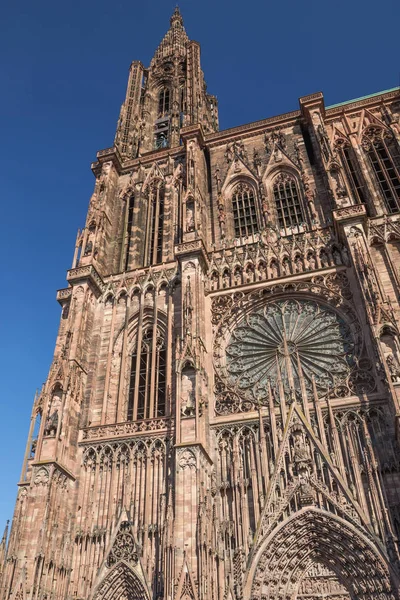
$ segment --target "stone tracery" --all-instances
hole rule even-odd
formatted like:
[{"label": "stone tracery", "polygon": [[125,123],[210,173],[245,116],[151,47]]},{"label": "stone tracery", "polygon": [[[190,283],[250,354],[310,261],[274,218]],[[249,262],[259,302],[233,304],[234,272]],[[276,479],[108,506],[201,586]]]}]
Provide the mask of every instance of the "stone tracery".
[{"label": "stone tracery", "polygon": [[240,325],[233,330],[231,339],[226,347],[227,359],[226,369],[228,386],[255,399],[261,400],[268,395],[268,382],[275,390],[281,378],[284,387],[287,391],[292,387],[298,388],[300,377],[304,376],[307,387],[311,389],[314,380],[319,390],[325,391],[330,387],[335,387],[345,379],[353,363],[354,344],[348,327],[337,314],[311,301],[305,300],[281,300],[267,304],[262,310],[248,314]]},{"label": "stone tracery", "polygon": [[262,548],[254,558],[255,564],[247,585],[251,590],[251,600],[259,598],[268,599],[277,598],[286,599],[293,598],[302,579],[312,563],[323,565],[334,571],[341,585],[345,587],[351,596],[364,599],[373,598],[391,599],[393,593],[388,567],[376,548],[352,527],[339,518],[314,509],[305,509],[279,527],[269,539],[263,541]]},{"label": "stone tracery", "polygon": [[93,597],[96,600],[120,600],[123,598],[133,600],[148,600],[148,595],[142,582],[136,574],[122,561],[117,563],[97,589]]}]

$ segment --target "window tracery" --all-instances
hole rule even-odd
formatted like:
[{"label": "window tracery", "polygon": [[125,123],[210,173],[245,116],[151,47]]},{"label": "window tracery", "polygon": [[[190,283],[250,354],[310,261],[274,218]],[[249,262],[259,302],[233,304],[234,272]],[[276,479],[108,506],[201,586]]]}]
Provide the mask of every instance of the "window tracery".
[{"label": "window tracery", "polygon": [[314,382],[321,393],[339,386],[348,376],[353,365],[354,344],[349,328],[337,314],[313,301],[292,299],[268,303],[265,307],[247,315],[241,324],[234,329],[226,348],[226,382],[229,388],[239,395],[243,395],[251,401],[267,398],[269,385],[274,389],[278,389],[280,379],[287,392],[291,386],[291,380],[297,390],[300,386],[300,378],[304,379],[306,387],[311,390]]},{"label": "window tracery", "polygon": [[393,142],[391,134],[379,127],[368,127],[365,132],[362,144],[364,149],[368,156],[375,176],[381,191],[383,195],[386,207],[389,213],[394,213],[399,211],[400,201],[400,171],[394,160],[393,146]]},{"label": "window tracery", "polygon": [[343,139],[338,139],[334,147],[338,150],[345,172],[348,181],[356,203],[365,203],[366,199],[365,198],[364,187],[362,179],[360,175],[356,159],[353,151],[348,141]]},{"label": "window tracery", "polygon": [[162,263],[163,237],[164,209],[165,188],[163,181],[155,181],[150,187],[148,207],[147,248],[147,265]]},{"label": "window tracery", "polygon": [[131,249],[132,236],[133,216],[135,204],[135,197],[133,193],[129,199],[127,220],[126,233],[126,242],[124,266],[124,270],[127,271],[129,267],[130,247]]},{"label": "window tracery", "polygon": [[127,420],[145,419],[166,416],[166,344],[164,336],[160,329],[149,325],[143,332],[140,348],[137,346],[132,355],[129,388]]},{"label": "window tracery", "polygon": [[304,212],[296,179],[290,173],[281,173],[274,179],[273,191],[279,226],[282,229],[289,230],[293,227],[297,227],[303,225],[305,221]]},{"label": "window tracery", "polygon": [[241,182],[235,187],[232,198],[232,206],[233,212],[235,237],[248,237],[258,232],[259,228],[258,223],[254,190],[249,184]]},{"label": "window tracery", "polygon": [[159,118],[169,114],[170,108],[170,92],[169,88],[165,87],[164,87],[159,91],[158,98],[158,116]]}]

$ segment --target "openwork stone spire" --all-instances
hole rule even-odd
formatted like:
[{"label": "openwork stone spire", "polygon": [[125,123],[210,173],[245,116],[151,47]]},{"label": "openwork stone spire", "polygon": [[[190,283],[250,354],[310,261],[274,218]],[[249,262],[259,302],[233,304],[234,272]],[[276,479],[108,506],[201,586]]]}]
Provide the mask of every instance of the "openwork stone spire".
[{"label": "openwork stone spire", "polygon": [[188,44],[189,40],[183,25],[183,19],[178,7],[176,7],[173,14],[170,19],[170,27],[157,49],[151,63],[151,67],[158,61],[171,56],[186,56],[186,45]]}]

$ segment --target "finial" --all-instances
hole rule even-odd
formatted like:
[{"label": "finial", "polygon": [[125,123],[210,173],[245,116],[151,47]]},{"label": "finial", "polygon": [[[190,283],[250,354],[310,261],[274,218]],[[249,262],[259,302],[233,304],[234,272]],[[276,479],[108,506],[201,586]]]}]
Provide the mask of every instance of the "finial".
[{"label": "finial", "polygon": [[175,6],[174,12],[170,19],[170,23],[172,27],[177,26],[183,26],[183,19],[180,12],[178,5]]}]

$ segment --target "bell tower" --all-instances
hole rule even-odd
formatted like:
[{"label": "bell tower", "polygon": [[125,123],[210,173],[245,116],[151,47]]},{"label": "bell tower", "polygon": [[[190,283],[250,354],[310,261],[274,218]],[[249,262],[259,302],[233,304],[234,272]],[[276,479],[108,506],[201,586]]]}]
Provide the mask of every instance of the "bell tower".
[{"label": "bell tower", "polygon": [[115,143],[123,158],[135,158],[153,150],[177,147],[180,143],[180,132],[182,127],[200,123],[206,133],[218,130],[218,113],[216,97],[207,93],[200,61],[200,46],[197,42],[189,40],[183,25],[183,19],[177,7],[170,19],[170,27],[158,47],[148,68],[144,67],[140,61],[133,61],[130,68],[126,97],[121,109]]}]

